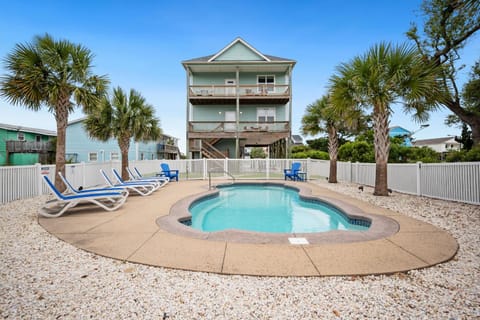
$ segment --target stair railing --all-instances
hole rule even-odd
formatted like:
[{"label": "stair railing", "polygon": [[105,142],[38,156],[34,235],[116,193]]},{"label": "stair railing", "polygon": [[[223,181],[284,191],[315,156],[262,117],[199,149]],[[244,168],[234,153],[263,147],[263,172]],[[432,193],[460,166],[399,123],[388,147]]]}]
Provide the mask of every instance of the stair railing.
[{"label": "stair railing", "polygon": [[210,191],[212,187],[211,180],[211,174],[214,173],[223,173],[227,175],[232,179],[232,183],[231,184],[235,183],[235,177],[227,171],[220,168],[216,168],[218,169],[213,169],[209,171],[208,172],[209,189]]}]

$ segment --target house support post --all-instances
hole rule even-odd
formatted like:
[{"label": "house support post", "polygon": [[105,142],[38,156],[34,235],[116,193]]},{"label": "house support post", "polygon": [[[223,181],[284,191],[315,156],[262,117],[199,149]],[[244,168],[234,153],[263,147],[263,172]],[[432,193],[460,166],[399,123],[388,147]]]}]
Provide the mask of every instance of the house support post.
[{"label": "house support post", "polygon": [[236,127],[235,148],[235,158],[238,159],[240,154],[239,145],[239,130],[240,126],[239,125],[240,109],[239,88],[239,68],[237,65],[236,70],[236,120]]}]

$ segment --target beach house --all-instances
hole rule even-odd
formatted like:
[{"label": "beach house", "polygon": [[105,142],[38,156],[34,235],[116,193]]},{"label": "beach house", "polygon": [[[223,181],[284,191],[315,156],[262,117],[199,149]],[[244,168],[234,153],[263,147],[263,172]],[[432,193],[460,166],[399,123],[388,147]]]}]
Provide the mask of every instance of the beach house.
[{"label": "beach house", "polygon": [[265,54],[256,49],[241,38],[237,38],[213,55],[182,61],[186,74],[187,108],[187,157],[192,158],[243,158],[247,147],[266,147],[271,158],[286,158],[291,139],[292,101],[292,71],[296,62],[293,60]]},{"label": "beach house", "polygon": [[[67,126],[66,135],[66,159],[70,162],[104,162],[114,160],[121,160],[120,148],[116,139],[110,139],[105,142],[90,137],[82,124],[85,118],[81,118],[69,122]],[[168,159],[180,159],[180,152],[178,146],[178,139],[169,135],[163,134],[157,141],[139,142],[135,142],[132,138],[128,155],[129,160],[145,160]]]},{"label": "beach house", "polygon": [[33,128],[7,124],[0,124],[0,165],[29,165],[37,163],[47,164],[55,162],[55,139],[57,135],[55,131]]}]

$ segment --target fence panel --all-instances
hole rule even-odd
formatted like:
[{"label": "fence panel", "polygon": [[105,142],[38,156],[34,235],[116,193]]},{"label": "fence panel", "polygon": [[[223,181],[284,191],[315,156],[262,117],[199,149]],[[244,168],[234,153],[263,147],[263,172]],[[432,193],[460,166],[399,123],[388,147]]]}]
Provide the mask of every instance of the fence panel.
[{"label": "fence panel", "polygon": [[[324,179],[329,176],[330,162],[331,161],[325,160],[317,160],[313,159],[308,162],[308,165],[309,179]],[[338,161],[337,163],[337,169],[338,167]]]},{"label": "fence panel", "polygon": [[402,192],[410,194],[417,194],[417,164],[388,164],[388,174],[387,172],[388,180],[388,187],[393,190]]},{"label": "fence panel", "polygon": [[452,200],[475,204],[480,204],[480,162],[471,162],[469,163],[450,163],[428,164],[421,164],[420,176],[421,194],[423,196],[438,198],[448,200]]},{"label": "fence panel", "polygon": [[[403,164],[388,164],[388,184],[391,189],[401,192],[420,195],[430,197],[476,204],[480,204],[480,162],[469,163]],[[146,175],[152,175],[160,171],[160,163],[164,162],[168,163],[171,169],[178,169],[182,179],[208,179],[208,172],[213,170],[221,173],[214,174],[213,177],[228,177],[222,171],[227,171],[238,179],[283,179],[283,170],[291,167],[292,162],[301,162],[302,170],[308,173],[309,179],[328,177],[329,161],[305,159],[191,159],[189,160],[153,160],[131,161],[129,165],[137,168]],[[0,167],[0,204],[16,200],[49,193],[48,187],[42,182],[41,175],[47,174],[53,182],[55,175],[55,165],[49,165]],[[98,171],[101,167],[111,176],[111,167],[120,170],[121,161],[111,161],[102,163],[79,163],[66,165],[66,175],[75,187],[83,186],[85,188],[106,184]],[[375,163],[360,163],[338,162],[337,172],[339,180],[374,186],[375,182]]]}]

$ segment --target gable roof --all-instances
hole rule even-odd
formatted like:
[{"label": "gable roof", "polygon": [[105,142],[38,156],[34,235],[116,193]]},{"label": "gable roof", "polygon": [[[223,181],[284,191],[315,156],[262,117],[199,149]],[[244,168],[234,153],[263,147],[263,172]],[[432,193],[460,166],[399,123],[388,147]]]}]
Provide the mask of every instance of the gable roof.
[{"label": "gable roof", "polygon": [[269,62],[270,62],[270,59],[268,58],[245,41],[239,37],[235,39],[229,44],[209,59],[208,62],[211,62],[216,60],[223,55],[228,51],[235,46],[239,44],[247,48],[262,60]]},{"label": "gable roof", "polygon": [[21,126],[17,125],[13,125],[0,123],[0,128],[3,129],[13,131],[17,131],[26,132],[44,135],[49,136],[57,136],[57,133],[54,131],[36,128],[26,127]]},{"label": "gable roof", "polygon": [[224,60],[218,59],[223,55],[224,55],[234,47],[237,46],[242,46],[248,50],[251,54],[258,57],[258,59],[252,60],[245,60],[243,61],[258,62],[286,62],[295,64],[294,60],[279,57],[265,54],[262,53],[246,42],[246,41],[239,37],[233,40],[233,41],[216,53],[211,55],[200,57],[182,61],[182,64],[195,63],[211,63],[225,61],[236,61],[234,60]]},{"label": "gable roof", "polygon": [[447,142],[451,143],[455,143],[460,144],[459,142],[454,139],[454,137],[443,137],[439,138],[436,138],[419,140],[413,141],[414,145],[426,145],[441,144]]}]

